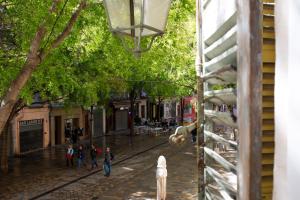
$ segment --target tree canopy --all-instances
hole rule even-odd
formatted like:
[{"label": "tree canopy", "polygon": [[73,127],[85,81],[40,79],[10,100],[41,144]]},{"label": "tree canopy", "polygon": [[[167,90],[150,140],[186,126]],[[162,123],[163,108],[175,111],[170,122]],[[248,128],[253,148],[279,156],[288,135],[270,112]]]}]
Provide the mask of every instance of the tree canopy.
[{"label": "tree canopy", "polygon": [[[90,0],[76,21],[71,33],[57,48],[53,49],[39,65],[21,92],[19,97],[30,103],[34,92],[39,92],[44,99],[53,100],[61,98],[67,103],[74,103],[86,106],[105,101],[109,98],[112,91],[130,91],[133,87],[143,91],[152,96],[159,96],[172,97],[188,95],[193,92],[195,84],[194,59],[194,37],[195,33],[194,18],[194,0],[174,0],[170,12],[166,32],[163,36],[156,39],[150,51],[143,54],[141,58],[137,59],[129,52],[124,49],[119,39],[110,33],[104,8],[101,2]],[[47,32],[41,43],[42,51],[48,52],[58,36],[63,32],[68,21],[81,1],[77,0],[29,0],[25,1],[19,0],[9,0],[0,2],[1,25],[0,30],[3,36],[0,42],[0,100],[4,97],[11,83],[21,71],[29,51],[31,43],[36,34],[38,29],[41,24],[45,25]],[[50,13],[49,9],[53,9]]]}]

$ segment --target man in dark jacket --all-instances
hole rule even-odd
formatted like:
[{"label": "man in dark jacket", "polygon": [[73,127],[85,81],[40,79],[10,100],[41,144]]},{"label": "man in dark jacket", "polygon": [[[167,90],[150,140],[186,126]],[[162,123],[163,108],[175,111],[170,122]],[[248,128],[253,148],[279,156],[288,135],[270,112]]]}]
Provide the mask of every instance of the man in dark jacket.
[{"label": "man in dark jacket", "polygon": [[94,169],[94,167],[98,167],[96,156],[97,156],[97,150],[93,144],[91,147],[91,152],[90,152],[92,163],[92,168],[90,169]]},{"label": "man in dark jacket", "polygon": [[107,177],[109,177],[111,172],[111,163],[114,158],[113,154],[111,152],[109,147],[106,148],[106,149],[104,161],[104,173],[106,174],[103,174]]},{"label": "man in dark jacket", "polygon": [[80,145],[78,149],[77,155],[78,167],[79,169],[81,167],[84,162],[84,154],[83,145]]}]

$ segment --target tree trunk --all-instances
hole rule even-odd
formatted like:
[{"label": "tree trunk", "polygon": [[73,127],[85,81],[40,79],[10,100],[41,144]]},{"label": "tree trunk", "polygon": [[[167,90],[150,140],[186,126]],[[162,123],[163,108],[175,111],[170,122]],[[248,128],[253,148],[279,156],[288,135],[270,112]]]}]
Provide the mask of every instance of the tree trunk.
[{"label": "tree trunk", "polygon": [[8,171],[8,160],[9,142],[9,126],[11,121],[18,111],[22,109],[24,106],[23,102],[19,99],[15,104],[12,109],[12,112],[9,114],[7,123],[5,124],[2,135],[0,137],[1,141],[2,139],[1,154],[1,162],[0,160],[1,166],[1,170],[5,173],[9,172]]},{"label": "tree trunk", "polygon": [[159,123],[161,120],[161,103],[163,99],[159,97],[158,100],[158,116],[157,119]]},{"label": "tree trunk", "polygon": [[181,114],[180,112],[181,116],[181,125],[183,125],[184,113],[184,98],[181,98],[180,101],[180,106]]},{"label": "tree trunk", "polygon": [[2,142],[1,151],[1,169],[5,175],[8,171],[8,149],[9,145],[8,147],[9,133],[9,124],[8,122],[3,131],[3,133],[1,137]]},{"label": "tree trunk", "polygon": [[[3,99],[2,104],[0,108],[0,136],[3,132],[6,124],[14,106],[16,103],[18,99],[19,93],[31,76],[31,75],[34,70],[40,62],[39,58],[35,52],[35,55],[31,55],[34,53],[29,53],[27,60],[22,70],[15,80],[12,82],[7,92],[5,97]],[[36,47],[32,47],[30,48],[34,48]],[[40,44],[35,44],[38,45]]]},{"label": "tree trunk", "polygon": [[90,108],[90,125],[91,129],[90,130],[90,135],[89,133],[90,137],[90,146],[93,145],[94,130],[94,108],[93,104]]},{"label": "tree trunk", "polygon": [[134,118],[135,114],[134,107],[135,99],[134,101],[134,97],[131,93],[130,98],[130,136],[133,136],[134,134]]},{"label": "tree trunk", "polygon": [[203,73],[203,64],[204,60],[203,53],[203,41],[202,30],[203,0],[196,0],[196,41],[197,46],[196,55],[195,66],[197,77],[197,98],[198,102],[197,111],[197,177],[198,185],[197,190],[198,196],[198,200],[205,200],[205,172],[204,174],[205,167],[204,148],[205,144],[204,135],[204,88],[202,75]]},{"label": "tree trunk", "polygon": [[161,114],[160,110],[160,106],[161,102],[159,100],[158,103],[158,111],[157,120],[159,123],[160,119],[160,114]]}]

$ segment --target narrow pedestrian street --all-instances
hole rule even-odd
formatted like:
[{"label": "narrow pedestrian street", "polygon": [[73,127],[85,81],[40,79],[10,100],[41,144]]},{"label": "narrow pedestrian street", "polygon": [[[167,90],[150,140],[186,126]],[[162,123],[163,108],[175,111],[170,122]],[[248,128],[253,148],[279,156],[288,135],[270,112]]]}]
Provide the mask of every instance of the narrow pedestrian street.
[{"label": "narrow pedestrian street", "polygon": [[[182,146],[173,146],[169,144],[167,136],[136,136],[130,141],[128,136],[121,135],[105,137],[107,146],[110,146],[115,155],[115,158],[112,169],[112,175],[108,178],[103,175],[102,168],[102,157],[98,159],[99,168],[93,171],[90,170],[90,163],[88,162],[86,167],[78,170],[75,165],[72,169],[65,166],[64,154],[64,150],[63,146],[33,153],[28,154],[23,157],[15,159],[14,164],[14,169],[7,175],[1,175],[0,182],[0,199],[97,199],[101,200],[120,199],[156,199],[156,183],[155,174],[158,155],[164,155],[167,160],[168,177],[167,180],[167,199],[195,199],[196,193],[196,176],[195,161],[196,163],[195,150],[190,142]],[[103,144],[103,137],[94,142],[100,147]]]}]

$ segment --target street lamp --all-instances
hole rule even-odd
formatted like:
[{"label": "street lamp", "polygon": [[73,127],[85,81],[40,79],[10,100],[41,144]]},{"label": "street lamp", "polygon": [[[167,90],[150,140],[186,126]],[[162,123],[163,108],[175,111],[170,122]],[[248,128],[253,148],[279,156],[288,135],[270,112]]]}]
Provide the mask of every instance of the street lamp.
[{"label": "street lamp", "polygon": [[[110,29],[112,32],[121,38],[123,45],[127,50],[133,52],[136,56],[140,56],[141,53],[147,51],[151,48],[153,41],[155,37],[160,36],[164,33],[167,21],[169,11],[172,0],[104,0],[104,5],[108,16]],[[151,37],[150,43],[146,47],[142,47],[141,42],[141,37]],[[129,37],[133,39],[134,43],[133,49],[126,44],[125,37]]]}]

